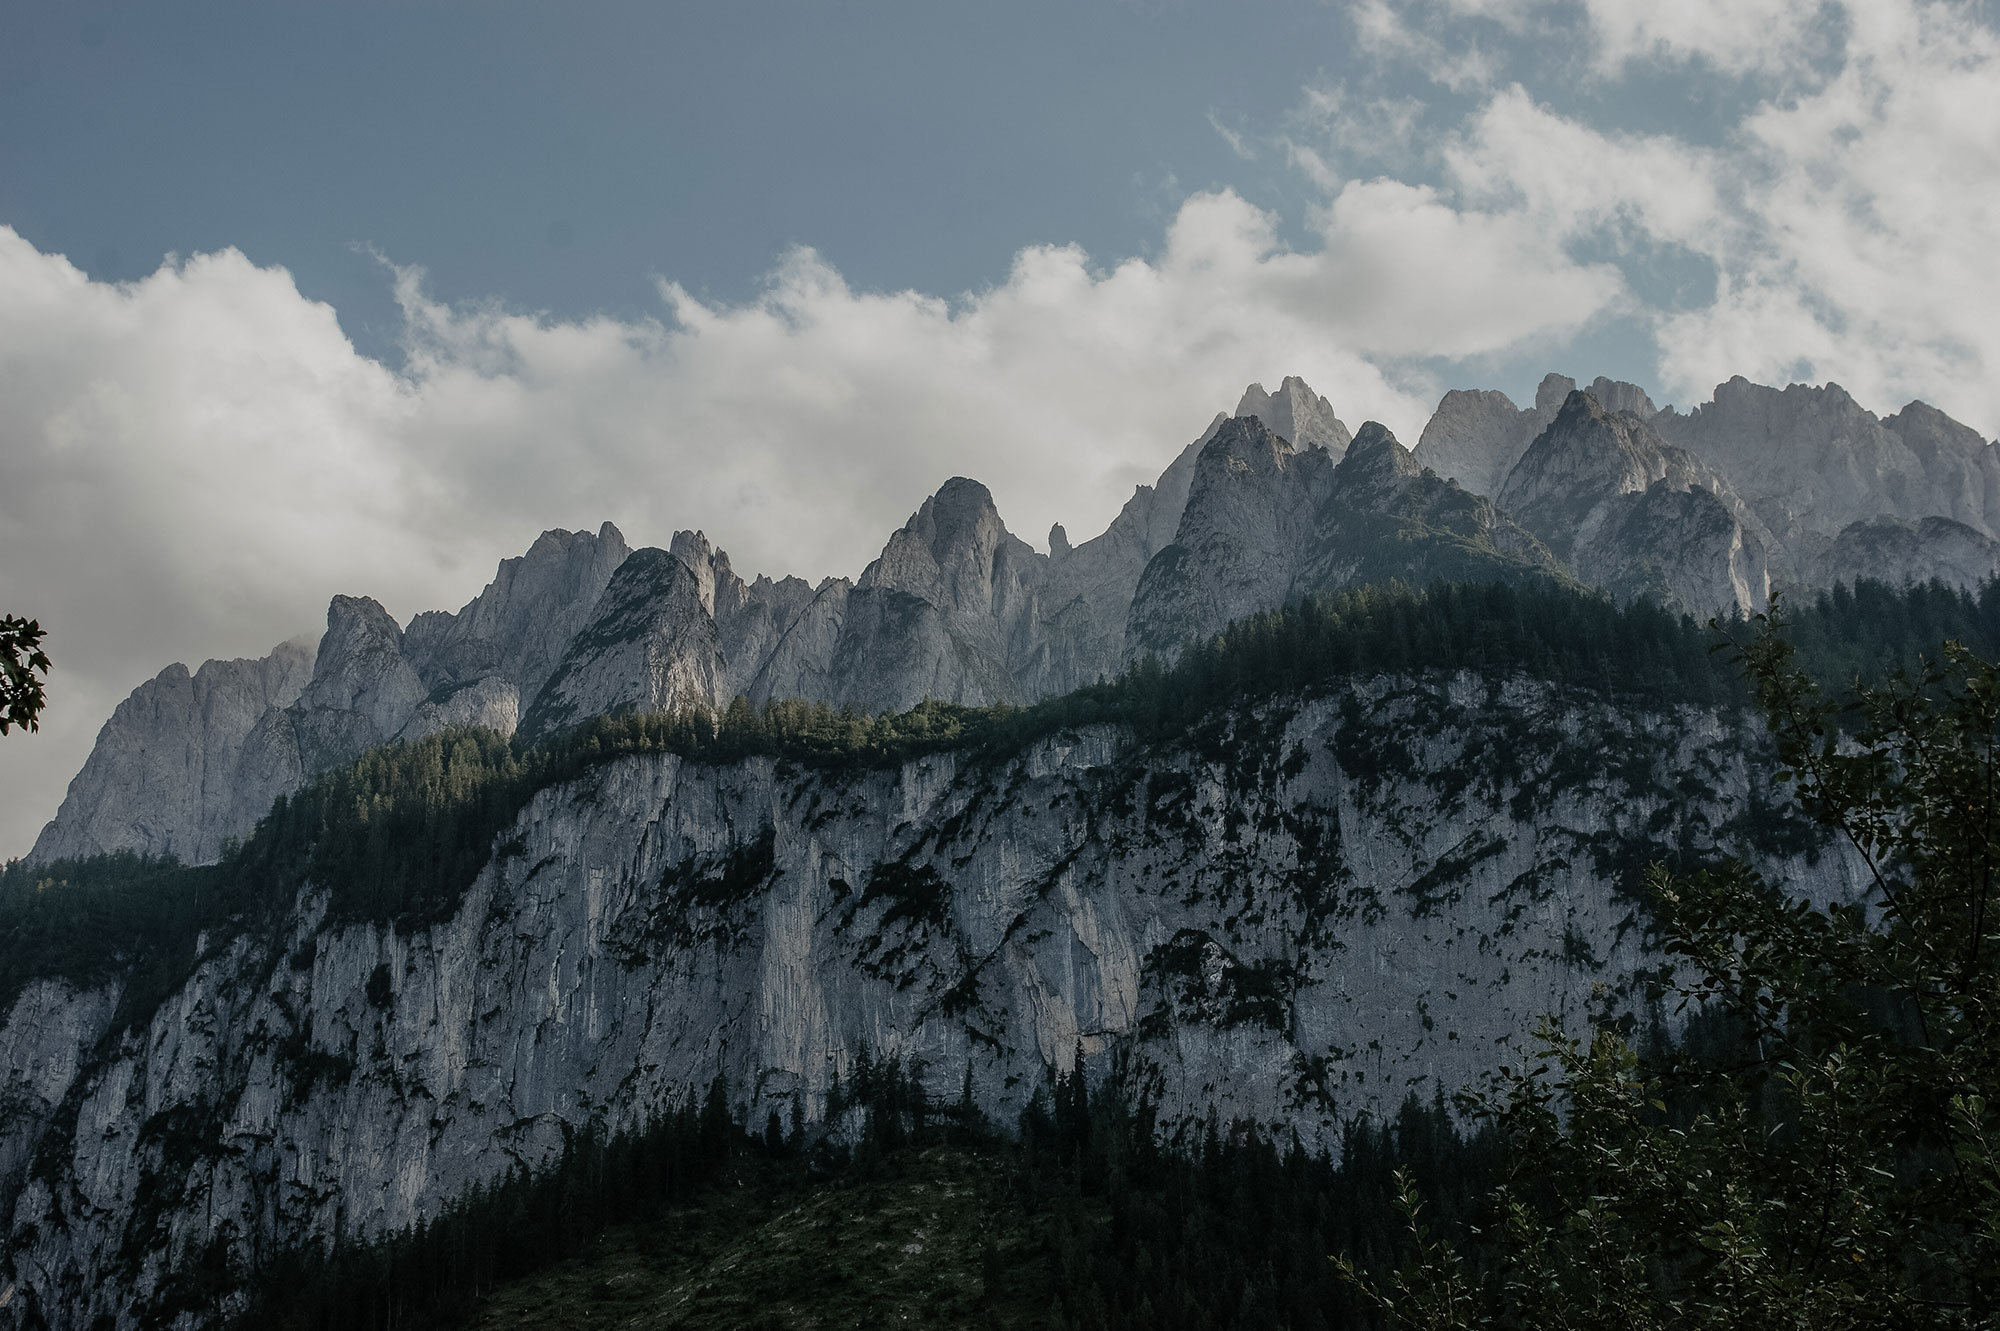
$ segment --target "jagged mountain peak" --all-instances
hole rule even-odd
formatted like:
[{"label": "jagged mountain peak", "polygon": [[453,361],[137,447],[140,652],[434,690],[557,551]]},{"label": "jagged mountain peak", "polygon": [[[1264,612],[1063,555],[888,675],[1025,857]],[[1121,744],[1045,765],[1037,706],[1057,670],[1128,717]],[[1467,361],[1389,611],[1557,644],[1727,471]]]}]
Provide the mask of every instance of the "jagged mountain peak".
[{"label": "jagged mountain peak", "polygon": [[1508,476],[1497,502],[1574,568],[1587,571],[1589,580],[1626,600],[1641,595],[1696,614],[1761,610],[1768,603],[1770,533],[1721,474],[1696,457],[1666,441],[1651,423],[1630,411],[1609,411],[1592,393],[1573,389],[1550,424],[1538,435]]},{"label": "jagged mountain peak", "polygon": [[1573,378],[1551,371],[1539,383],[1536,391],[1534,409],[1551,420],[1572,393],[1576,391],[1577,385]]},{"label": "jagged mountain peak", "polygon": [[669,552],[682,561],[695,576],[699,596],[703,607],[713,615],[722,616],[743,600],[747,588],[733,571],[727,553],[712,546],[702,531],[676,531],[670,541]]},{"label": "jagged mountain peak", "polygon": [[966,477],[952,477],[945,482],[932,497],[926,500],[909,524],[922,533],[934,553],[942,555],[947,550],[980,544],[993,539],[1005,528],[991,494],[984,484]]},{"label": "jagged mountain peak", "polygon": [[1007,530],[986,486],[970,478],[954,477],[946,481],[887,542],[881,555],[867,567],[856,584],[857,590],[882,589],[907,592],[943,609],[963,612],[990,611],[1006,571],[1043,558]]},{"label": "jagged mountain peak", "polygon": [[1562,552],[1577,538],[1585,512],[1607,495],[1641,491],[1671,473],[1684,473],[1683,482],[1697,479],[1686,455],[1666,442],[1651,425],[1632,413],[1608,411],[1592,393],[1572,388],[1549,424],[1538,434],[1508,476],[1497,501]]},{"label": "jagged mountain peak", "polygon": [[575,635],[550,679],[522,718],[521,731],[528,736],[544,735],[596,715],[624,711],[676,711],[692,705],[715,705],[724,671],[716,622],[702,603],[695,573],[679,555],[653,546],[631,552],[611,577],[589,622]]},{"label": "jagged mountain peak", "polygon": [[1425,469],[1410,450],[1404,447],[1390,430],[1378,422],[1368,421],[1363,424],[1334,472],[1335,481],[1342,487],[1396,485],[1402,480],[1421,475]]},{"label": "jagged mountain peak", "polygon": [[1246,470],[1259,473],[1286,470],[1302,450],[1255,414],[1234,417],[1222,423],[1204,446],[1197,458],[1197,475],[1221,467],[1233,473],[1241,473]]},{"label": "jagged mountain peak", "polygon": [[1798,563],[1809,568],[1839,533],[1854,522],[1890,517],[1913,522],[1932,515],[1948,517],[1990,537],[2000,536],[2000,461],[1977,433],[1918,403],[1887,420],[1879,419],[1837,383],[1767,387],[1736,376],[1716,386],[1712,399],[1687,413],[1662,413],[1657,421],[1666,437],[1721,469],[1795,553]]},{"label": "jagged mountain peak", "polygon": [[[645,632],[670,638],[708,623],[722,655],[709,697],[806,698],[882,710],[933,697],[961,702],[1032,699],[1088,683],[1150,645],[1163,650],[1295,594],[1374,580],[1574,575],[1621,595],[1654,595],[1693,609],[1759,606],[1768,575],[1815,585],[1897,570],[1975,582],[1999,557],[2000,461],[1978,434],[1921,401],[1879,420],[1836,384],[1771,388],[1733,377],[1692,413],[1658,410],[1638,386],[1599,376],[1588,385],[1551,373],[1526,409],[1493,389],[1446,392],[1412,452],[1374,422],[1354,437],[1298,376],[1246,389],[1236,417],[1218,416],[1101,533],[1077,544],[1058,523],[1043,556],[1008,532],[985,485],[954,476],[923,502],[858,580],[741,579],[701,529],[678,532],[629,576],[671,557],[686,572],[690,594]],[[632,552],[614,523],[594,530],[546,530],[458,612],[424,611],[401,629],[366,597],[335,600],[321,651],[154,680],[123,709],[37,847],[160,849],[203,858],[316,769],[374,744],[459,724],[511,730],[585,629],[599,624],[605,589]],[[162,758],[201,779],[160,777]]]},{"label": "jagged mountain peak", "polygon": [[1266,392],[1259,382],[1247,387],[1234,413],[1236,417],[1256,417],[1299,449],[1318,447],[1337,457],[1344,453],[1351,441],[1351,433],[1339,419],[1327,399],[1318,395],[1299,376],[1286,376],[1276,394]]}]

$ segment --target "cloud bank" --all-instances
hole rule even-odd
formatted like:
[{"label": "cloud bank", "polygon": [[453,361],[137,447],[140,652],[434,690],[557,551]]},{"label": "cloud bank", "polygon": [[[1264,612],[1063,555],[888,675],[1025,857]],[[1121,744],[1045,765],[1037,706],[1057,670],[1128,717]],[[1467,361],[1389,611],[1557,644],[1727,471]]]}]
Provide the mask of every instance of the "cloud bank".
[{"label": "cloud bank", "polygon": [[[1073,246],[1024,249],[1002,282],[961,296],[856,290],[810,249],[781,256],[755,300],[718,306],[662,280],[655,318],[566,320],[430,299],[418,269],[395,269],[407,354],[395,367],[355,353],[330,308],[302,298],[288,274],[230,251],[169,261],[140,282],[100,284],[0,225],[0,608],[42,618],[57,665],[45,732],[0,743],[0,856],[24,852],[117,699],[169,661],[256,654],[316,623],[333,592],[377,595],[398,615],[461,604],[542,528],[617,521],[635,542],[663,542],[676,527],[704,527],[746,571],[853,574],[936,485],[955,473],[985,480],[1013,529],[1036,542],[1055,520],[1081,540],[1251,381],[1302,373],[1351,423],[1380,418],[1411,443],[1442,386],[1489,383],[1496,364],[1530,359],[1589,376],[1594,338],[1612,321],[1644,329],[1658,358],[1654,387],[1689,403],[1732,372],[1770,381],[1837,379],[1879,410],[1920,395],[1990,434],[2000,425],[2000,273],[1988,256],[2000,201],[2000,46],[1975,9],[1907,0],[1852,6],[1775,1],[1664,10],[1620,0],[1365,0],[1353,7],[1356,38],[1414,75],[1414,86],[1310,88],[1288,126],[1228,128],[1242,157],[1291,162],[1315,198],[1299,242],[1282,242],[1279,219],[1225,188],[1186,198],[1152,254],[1103,266]],[[1591,111],[1641,76],[1735,99],[1719,132],[1613,123]],[[1661,270],[1695,275],[1663,288]]]},{"label": "cloud bank", "polygon": [[370,593],[399,615],[461,604],[543,528],[616,521],[634,541],[663,543],[676,527],[704,527],[746,571],[855,574],[930,491],[956,473],[985,480],[1014,528],[1036,541],[1058,520],[1079,537],[1095,531],[1250,381],[1301,372],[1355,421],[1378,417],[1415,440],[1436,385],[1395,362],[1436,342],[1468,355],[1574,331],[1618,298],[1615,271],[1577,263],[1519,222],[1454,211],[1425,189],[1369,181],[1332,199],[1310,253],[1281,245],[1275,219],[1226,190],[1187,199],[1154,256],[1100,269],[1071,246],[1023,250],[1003,283],[957,299],[855,290],[809,249],[785,255],[753,302],[710,306],[667,281],[656,319],[560,321],[489,306],[450,308],[429,299],[414,268],[393,275],[406,320],[406,363],[394,369],[355,353],[328,307],[303,299],[283,269],[258,267],[234,251],[169,262],[138,283],[106,286],[0,228],[0,590],[11,611],[41,616],[57,666],[45,733],[0,750],[0,854],[24,851],[116,700],[169,661],[256,654],[316,623],[331,593]]}]

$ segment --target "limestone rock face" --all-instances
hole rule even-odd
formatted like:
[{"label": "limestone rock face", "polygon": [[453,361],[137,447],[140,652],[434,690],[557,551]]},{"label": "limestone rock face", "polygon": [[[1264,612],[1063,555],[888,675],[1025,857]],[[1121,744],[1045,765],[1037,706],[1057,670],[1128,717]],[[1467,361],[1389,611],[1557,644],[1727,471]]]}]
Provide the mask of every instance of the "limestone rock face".
[{"label": "limestone rock face", "polygon": [[329,606],[326,635],[322,638],[312,679],[292,710],[302,764],[309,773],[348,761],[399,733],[429,694],[417,670],[404,655],[402,630],[376,600],[337,595]]},{"label": "limestone rock face", "polygon": [[184,666],[174,665],[129,697],[106,726],[57,817],[45,828],[29,856],[36,861],[115,850],[173,854],[194,863],[214,861],[226,840],[247,835],[279,795],[296,791],[307,777],[385,741],[420,737],[450,726],[479,725],[512,733],[524,697],[533,698],[629,550],[621,534],[608,522],[596,534],[546,531],[524,556],[503,561],[492,584],[459,612],[425,611],[400,630],[379,604],[366,598],[335,597],[317,650],[308,638],[283,645],[261,661],[210,661],[190,677]]},{"label": "limestone rock face", "polygon": [[1948,517],[1991,536],[2000,536],[2000,466],[1993,447],[1973,430],[1926,403],[1914,400],[1899,412],[1884,419],[1881,424],[1917,458],[1934,493],[1931,516]]},{"label": "limestone rock face", "polygon": [[1254,417],[1233,419],[1203,448],[1177,540],[1150,562],[1135,597],[1127,640],[1128,657],[1149,651],[1171,655],[1186,643],[1217,632],[1234,619],[1283,604],[1298,596],[1395,578],[1417,586],[1447,578],[1479,581],[1566,578],[1563,568],[1542,543],[1493,504],[1422,467],[1383,425],[1366,422],[1336,465],[1324,450],[1297,452]]},{"label": "limestone rock face", "polygon": [[848,597],[842,630],[831,668],[837,699],[873,711],[907,708],[926,698],[976,704],[1027,700],[1012,668],[1016,657],[1032,649],[1040,588],[1047,576],[1049,560],[1006,531],[984,485],[956,477],[945,484],[888,542],[881,555],[866,569]]},{"label": "limestone rock face", "polygon": [[828,578],[822,582],[792,621],[778,634],[758,667],[747,691],[752,702],[761,705],[775,699],[796,698],[831,702],[839,697],[839,684],[832,673],[834,657],[840,641],[853,584],[846,578]]},{"label": "limestone rock face", "polygon": [[1635,385],[1598,376],[1587,389],[1590,395],[1598,400],[1607,412],[1632,414],[1644,421],[1651,421],[1660,411],[1645,392]]},{"label": "limestone rock face", "polygon": [[1887,517],[1850,524],[1835,539],[1814,583],[1822,587],[1869,578],[1896,586],[1940,580],[1949,585],[1973,591],[2000,574],[2000,542],[1967,525],[1945,517],[1935,516],[1912,522]]},{"label": "limestone rock face", "polygon": [[[732,569],[727,553],[713,548],[701,531],[675,533],[669,550],[693,571],[703,604],[715,618],[725,670],[717,694],[724,701],[754,692],[757,676],[784,636],[814,599],[814,589],[801,578],[789,577],[776,581],[761,575],[747,585]],[[788,697],[820,695],[781,694]]]},{"label": "limestone rock face", "polygon": [[1445,394],[1422,433],[1414,453],[1417,462],[1475,494],[1497,496],[1508,473],[1545,423],[1533,409],[1517,409],[1511,399],[1499,390],[1453,390]]},{"label": "limestone rock face", "polygon": [[27,984],[0,1021],[0,1198],[17,1197],[26,1181],[37,1144],[68,1097],[88,1061],[89,1052],[116,1012],[120,987],[111,983],[84,990],[64,980],[43,979]]},{"label": "limestone rock face", "polygon": [[414,740],[450,728],[481,727],[510,736],[518,726],[520,707],[519,693],[513,683],[497,675],[488,675],[463,684],[441,686],[418,706],[394,738],[401,740]]},{"label": "limestone rock face", "polygon": [[1184,643],[1214,633],[1234,619],[1282,604],[1296,593],[1301,551],[1311,541],[1320,505],[1331,489],[1334,463],[1329,453],[1313,447],[1300,452],[1254,415],[1227,420],[1198,454],[1190,492],[1174,542],[1149,561],[1137,590],[1129,622],[1127,655],[1176,651]]},{"label": "limestone rock face", "polygon": [[[1417,462],[1474,493],[1497,499],[1510,472],[1536,438],[1554,419],[1577,383],[1567,376],[1551,373],[1540,382],[1533,407],[1517,409],[1510,397],[1496,390],[1453,390],[1445,394],[1414,449]],[[1599,376],[1587,390],[1610,412],[1626,411],[1650,421],[1657,411],[1645,391],[1631,384]]]},{"label": "limestone rock face", "polygon": [[282,644],[262,659],[209,660],[191,675],[183,664],[171,665],[121,703],[102,729],[86,763],[72,782],[55,818],[42,830],[29,856],[36,863],[121,849],[203,863],[216,857],[225,839],[246,834],[284,785],[284,773],[297,770],[297,745],[284,714],[312,677],[315,653],[309,639]]},{"label": "limestone rock face", "polygon": [[676,711],[692,705],[714,708],[724,676],[720,641],[713,618],[701,600],[699,581],[684,561],[665,550],[647,548],[631,553],[613,574],[590,621],[575,635],[551,676],[522,719],[520,731],[531,738],[546,735],[597,715],[633,711]]},{"label": "limestone rock face", "polygon": [[1332,487],[1319,515],[1300,590],[1335,591],[1351,586],[1395,580],[1414,587],[1445,580],[1519,582],[1564,579],[1566,572],[1544,544],[1491,502],[1428,470],[1380,423],[1367,422],[1334,472]]},{"label": "limestone rock face", "polygon": [[1714,492],[1696,483],[1679,490],[1669,478],[1660,478],[1642,492],[1622,494],[1607,502],[1571,553],[1574,568],[1588,572],[1590,582],[1626,602],[1646,597],[1669,609],[1689,614],[1699,622],[1734,609],[1748,612],[1768,606],[1771,577],[1764,541]]},{"label": "limestone rock face", "polygon": [[[1609,412],[1589,393],[1574,391],[1510,473],[1498,503],[1589,581],[1628,598],[1645,593],[1699,615],[1763,609],[1769,597],[1768,536],[1759,520],[1711,466],[1666,442],[1644,421],[1630,412]],[[1691,544],[1662,546],[1670,538]]]},{"label": "limestone rock face", "polygon": [[1353,436],[1346,425],[1338,419],[1331,404],[1323,397],[1317,395],[1297,376],[1287,376],[1276,394],[1266,393],[1261,384],[1251,384],[1236,407],[1235,417],[1254,416],[1262,420],[1266,426],[1300,450],[1310,447],[1323,449],[1337,459],[1344,454]]},{"label": "limestone rock face", "polygon": [[[812,1118],[864,1053],[921,1069],[931,1095],[956,1098],[968,1070],[976,1103],[1004,1123],[1080,1043],[1093,1082],[1118,1061],[1154,1091],[1163,1129],[1198,1131],[1210,1114],[1332,1146],[1353,1113],[1393,1114],[1405,1096],[1479,1081],[1544,1013],[1576,1032],[1644,1010],[1645,930],[1631,928],[1634,885],[1601,866],[1648,863],[1686,830],[1698,844],[1760,806],[1770,775],[1757,734],[1726,714],[1612,707],[1538,684],[1466,676],[1359,681],[1350,693],[1228,717],[1221,744],[1139,750],[1107,727],[1056,736],[995,767],[945,754],[875,771],[816,773],[761,760],[709,767],[662,754],[620,759],[532,799],[455,911],[436,923],[331,923],[325,897],[305,888],[280,929],[213,939],[188,980],[131,1030],[112,1030],[113,996],[30,988],[0,1020],[0,1086],[18,1110],[0,1123],[0,1196],[15,1325],[89,1326],[100,1313],[127,1327],[176,1292],[184,1254],[216,1252],[240,1268],[285,1248],[406,1227],[514,1167],[544,1168],[587,1123],[613,1130],[725,1074],[738,1120],[755,1124],[799,1094]],[[1813,857],[1761,862],[1775,880],[1820,899],[1853,899],[1860,879],[1837,845]],[[923,907],[864,890],[880,865],[925,886]],[[724,871],[744,887],[727,903],[687,886]]]},{"label": "limestone rock face", "polygon": [[1716,388],[1713,401],[1686,415],[1665,412],[1655,422],[1665,437],[1716,466],[1805,563],[1851,523],[1885,516],[1915,521],[1930,516],[1950,517],[1988,536],[1999,536],[2000,461],[1978,435],[1923,403],[1914,403],[1886,421],[1877,419],[1837,384],[1814,387],[1795,384],[1782,390],[1754,384],[1738,376]]},{"label": "limestone rock face", "polygon": [[1140,485],[1104,533],[1073,548],[1059,526],[1052,532],[1048,578],[1040,599],[1046,649],[1039,658],[1017,671],[1024,685],[1037,695],[1065,692],[1118,672],[1124,661],[1129,617],[1141,577],[1151,559],[1173,542],[1188,499],[1199,452],[1230,417],[1218,415],[1200,437],[1183,449],[1153,485]]},{"label": "limestone rock face", "polygon": [[596,534],[556,529],[544,532],[523,556],[502,561],[491,584],[454,616],[432,611],[412,621],[405,647],[429,688],[465,684],[494,674],[512,684],[519,698],[533,699],[553,672],[572,639],[593,616],[598,599],[630,551],[619,529],[607,521]]}]

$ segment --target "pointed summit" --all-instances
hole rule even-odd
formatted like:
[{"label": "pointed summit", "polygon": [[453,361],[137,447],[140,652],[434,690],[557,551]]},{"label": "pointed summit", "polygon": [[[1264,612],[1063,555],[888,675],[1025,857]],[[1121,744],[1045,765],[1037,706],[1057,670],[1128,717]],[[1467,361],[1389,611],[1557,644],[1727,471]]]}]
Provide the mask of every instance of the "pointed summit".
[{"label": "pointed summit", "polygon": [[1375,421],[1367,421],[1354,438],[1334,473],[1337,483],[1344,492],[1389,491],[1399,487],[1402,481],[1420,475],[1425,469],[1386,427]]},{"label": "pointed summit", "polygon": [[1345,452],[1352,439],[1350,431],[1338,418],[1329,402],[1316,394],[1298,376],[1287,376],[1276,394],[1266,393],[1261,384],[1253,383],[1247,388],[1233,414],[1238,417],[1255,417],[1298,449],[1317,447],[1338,458]]}]

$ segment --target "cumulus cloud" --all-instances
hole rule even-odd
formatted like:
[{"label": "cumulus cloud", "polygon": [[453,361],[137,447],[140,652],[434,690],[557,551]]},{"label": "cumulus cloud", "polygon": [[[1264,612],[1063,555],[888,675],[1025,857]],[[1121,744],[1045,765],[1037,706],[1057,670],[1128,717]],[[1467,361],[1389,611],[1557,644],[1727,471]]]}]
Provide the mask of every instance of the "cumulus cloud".
[{"label": "cumulus cloud", "polygon": [[1992,262],[1992,239],[2000,222],[2000,100],[1991,95],[2000,74],[2000,39],[1967,8],[1941,4],[1884,3],[1853,6],[1839,72],[1810,94],[1764,104],[1745,120],[1739,139],[1714,174],[1734,191],[1732,227],[1741,237],[1730,250],[1714,250],[1720,288],[1713,304],[1673,314],[1660,333],[1664,377],[1685,384],[1712,382],[1723,373],[1837,379],[1864,399],[1893,404],[1920,395],[1989,434],[2000,430],[2000,270]]},{"label": "cumulus cloud", "polygon": [[[1469,108],[1438,124],[1443,105],[1401,118],[1430,124],[1426,151],[1406,153],[1397,165],[1412,185],[1487,234],[1524,236],[1550,254],[1594,257],[1626,277],[1625,310],[1653,333],[1659,387],[1687,402],[1734,373],[1779,383],[1836,380],[1883,411],[1921,396],[1991,435],[2000,425],[2000,274],[1989,258],[2000,202],[2000,40],[1977,6],[1938,0],[1774,0],[1665,6],[1628,0],[1363,0],[1352,10],[1358,39],[1435,81],[1463,91],[1456,61],[1498,31],[1517,35],[1509,82],[1480,89]],[[1682,74],[1687,96],[1728,91],[1742,115],[1695,138],[1670,125],[1645,133],[1594,124],[1585,110],[1554,110],[1579,57],[1601,96],[1631,73]],[[1345,189],[1343,163],[1365,159],[1391,136],[1370,136],[1365,100],[1308,89],[1296,119],[1314,127],[1292,158],[1328,192]],[[1647,303],[1631,294],[1635,275],[1665,265],[1691,266],[1709,279]]]},{"label": "cumulus cloud", "polygon": [[394,369],[354,352],[329,308],[301,298],[288,274],[227,252],[168,263],[140,282],[108,286],[0,228],[0,561],[8,610],[42,617],[57,664],[45,734],[0,748],[0,852],[24,851],[116,700],[169,661],[253,654],[316,624],[331,593],[373,594],[398,615],[461,604],[543,527],[617,521],[635,542],[664,542],[676,527],[704,527],[747,573],[855,574],[927,494],[954,473],[985,480],[1013,528],[1036,541],[1059,519],[1078,540],[1095,531],[1251,380],[1301,373],[1353,423],[1376,417],[1413,440],[1438,386],[1399,360],[1435,347],[1485,351],[1590,320],[1618,295],[1615,274],[1574,263],[1517,223],[1449,210],[1424,190],[1381,181],[1349,184],[1316,218],[1317,249],[1288,249],[1272,217],[1225,190],[1187,199],[1154,256],[1100,269],[1073,246],[1024,249],[1002,283],[958,298],[856,290],[810,249],[783,256],[757,298],[736,306],[705,303],[668,281],[655,319],[554,320],[493,305],[447,306],[429,298],[416,268],[393,276],[406,321],[406,363]]},{"label": "cumulus cloud", "polygon": [[1814,0],[1676,0],[1583,0],[1599,68],[1614,74],[1634,63],[1649,61],[1702,61],[1730,75],[1771,74],[1795,77],[1808,72],[1808,61],[1826,51],[1830,40],[1829,23],[1837,6]]}]

